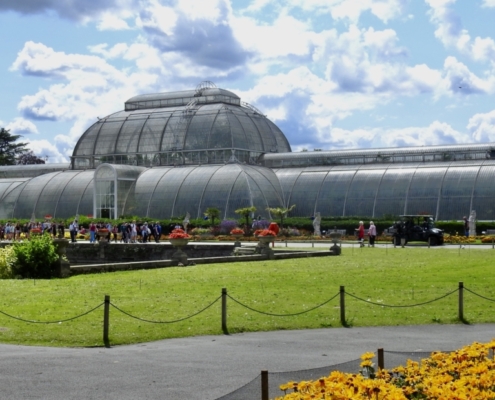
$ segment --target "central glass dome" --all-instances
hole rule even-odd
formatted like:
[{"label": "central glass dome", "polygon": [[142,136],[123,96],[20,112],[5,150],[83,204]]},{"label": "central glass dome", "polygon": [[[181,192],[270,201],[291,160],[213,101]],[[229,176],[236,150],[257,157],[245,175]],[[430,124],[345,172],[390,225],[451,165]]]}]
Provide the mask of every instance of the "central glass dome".
[{"label": "central glass dome", "polygon": [[155,166],[215,164],[221,164],[233,159],[250,164],[256,164],[260,155],[267,153],[290,152],[291,148],[285,136],[278,127],[254,107],[242,102],[238,96],[229,91],[217,88],[211,83],[203,83],[194,90],[136,96],[126,101],[124,110],[101,119],[91,126],[80,138],[74,150],[71,160],[73,169],[81,169],[94,168],[103,163],[135,165],[148,167]]}]

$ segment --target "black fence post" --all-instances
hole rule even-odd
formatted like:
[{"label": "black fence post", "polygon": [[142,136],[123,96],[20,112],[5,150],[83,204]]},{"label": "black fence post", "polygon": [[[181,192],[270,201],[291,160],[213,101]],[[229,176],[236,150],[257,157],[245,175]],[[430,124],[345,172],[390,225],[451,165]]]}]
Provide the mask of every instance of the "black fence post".
[{"label": "black fence post", "polygon": [[463,286],[463,282],[459,282],[459,286],[458,303],[458,317],[460,321],[464,321],[463,308],[463,291],[464,287]]},{"label": "black fence post", "polygon": [[105,347],[110,347],[109,338],[109,325],[110,303],[110,297],[109,295],[105,295],[104,302],[104,311],[103,332],[103,340]]},{"label": "black fence post", "polygon": [[345,307],[345,288],[344,286],[340,286],[340,316],[341,324],[344,326],[346,326]]},{"label": "black fence post", "polygon": [[384,352],[383,348],[379,348],[377,354],[378,368],[380,369],[384,369]]},{"label": "black fence post", "polygon": [[262,370],[261,373],[261,400],[269,400],[269,388],[268,375],[268,371],[266,370]]},{"label": "black fence post", "polygon": [[224,334],[228,334],[227,323],[227,290],[226,288],[222,288],[222,330]]}]

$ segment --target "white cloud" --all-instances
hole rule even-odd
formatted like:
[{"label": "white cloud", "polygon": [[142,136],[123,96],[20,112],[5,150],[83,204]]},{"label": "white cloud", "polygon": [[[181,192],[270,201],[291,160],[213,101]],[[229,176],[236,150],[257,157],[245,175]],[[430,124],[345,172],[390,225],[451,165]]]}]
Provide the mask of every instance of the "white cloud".
[{"label": "white cloud", "polygon": [[446,144],[465,143],[469,138],[467,134],[455,130],[449,124],[435,121],[428,126],[424,127],[413,127],[394,129],[383,129],[377,128],[348,130],[337,128],[332,129],[329,133],[326,141],[322,143],[329,145],[332,148],[366,148],[424,146]]},{"label": "white cloud", "polygon": [[[63,121],[71,121],[74,125],[65,139],[61,135],[56,137],[55,144],[62,156],[67,157],[69,152],[74,146],[78,138],[90,124],[96,121],[97,117],[103,117],[118,110],[122,110],[124,101],[139,93],[156,91],[157,73],[148,72],[145,67],[139,72],[125,69],[119,70],[100,57],[56,52],[45,45],[28,42],[19,53],[17,58],[13,64],[12,69],[20,71],[24,74],[56,79],[62,82],[39,90],[35,94],[23,96],[18,105],[18,109],[26,118],[42,120]],[[94,50],[108,55],[132,58],[134,47],[117,46],[107,51],[104,45]]]},{"label": "white cloud", "polygon": [[310,54],[313,43],[311,42],[317,37],[314,33],[310,31],[307,23],[300,21],[289,15],[281,15],[272,22],[272,24],[261,24],[256,19],[243,17],[237,18],[233,22],[234,35],[242,44],[245,49],[256,54],[256,58],[267,59],[275,59],[279,57],[284,57],[289,55],[306,56]]},{"label": "white cloud", "polygon": [[[121,29],[128,29],[124,25],[123,19],[128,18],[133,14],[132,10],[137,10],[141,0],[107,0],[103,1],[99,0],[66,0],[62,1],[58,0],[2,0],[0,3],[0,11],[14,11],[25,15],[38,14],[56,13],[62,18],[84,23],[91,21],[97,21],[101,29],[116,29],[119,25]],[[123,21],[117,22],[118,18]]]},{"label": "white cloud", "polygon": [[490,111],[492,112],[475,114],[474,116],[470,118],[467,128],[475,142],[495,142],[495,110]]},{"label": "white cloud", "polygon": [[[204,2],[190,1],[178,2],[179,6],[175,8],[163,6],[155,1],[150,1],[140,11],[137,24],[145,32],[148,43],[164,54],[174,53],[193,66],[206,67],[219,74],[234,72],[244,64],[249,55],[242,47],[233,34],[233,29],[231,23],[232,11],[228,0],[209,0]],[[204,8],[208,5],[208,11]]]},{"label": "white cloud", "polygon": [[[495,62],[495,41],[491,38],[483,38],[477,37],[473,40],[467,30],[462,27],[462,22],[460,17],[451,7],[457,0],[425,0],[427,4],[431,7],[430,16],[431,14],[431,21],[438,27],[435,31],[435,36],[447,47],[453,47],[463,54],[467,55],[474,60],[481,61],[490,61]],[[495,1],[491,0],[484,3],[485,6],[492,6]]]},{"label": "white cloud", "polygon": [[470,71],[466,65],[460,62],[454,57],[447,57],[444,63],[445,76],[448,89],[453,93],[464,95],[469,94],[487,94],[495,92],[495,76],[491,75],[484,79],[478,77]]},{"label": "white cloud", "polygon": [[101,17],[97,24],[97,29],[103,31],[115,31],[126,30],[131,29],[126,20],[122,17],[116,15],[112,13],[104,13]]},{"label": "white cloud", "polygon": [[67,155],[62,154],[57,147],[52,143],[45,139],[40,140],[28,140],[26,141],[28,149],[32,150],[35,155],[40,158],[45,159],[47,163],[67,163],[68,159]]},{"label": "white cloud", "polygon": [[483,0],[482,7],[495,7],[495,0]]},{"label": "white cloud", "polygon": [[84,71],[90,73],[95,72],[109,76],[115,75],[122,76],[120,72],[100,58],[95,56],[76,54],[66,54],[62,52],[56,52],[51,48],[43,44],[27,41],[11,67],[12,71],[19,71],[24,74],[34,76],[72,79],[77,71]]},{"label": "white cloud", "polygon": [[13,134],[19,135],[32,134],[39,134],[38,130],[35,124],[28,120],[23,118],[15,118],[14,120],[5,126],[5,129],[10,131]]},{"label": "white cloud", "polygon": [[370,0],[343,0],[339,1],[335,1],[336,5],[332,6],[331,13],[333,18],[338,19],[342,19],[344,18],[349,19],[354,22],[357,22],[361,14],[368,11],[381,20],[386,23],[390,20],[395,18],[401,14],[406,2],[398,0],[386,0],[382,1]]}]

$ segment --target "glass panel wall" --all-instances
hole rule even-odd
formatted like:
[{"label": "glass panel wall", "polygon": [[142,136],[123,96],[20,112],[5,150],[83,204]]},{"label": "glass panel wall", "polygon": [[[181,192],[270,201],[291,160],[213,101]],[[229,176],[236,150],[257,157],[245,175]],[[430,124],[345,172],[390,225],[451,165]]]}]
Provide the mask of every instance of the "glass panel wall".
[{"label": "glass panel wall", "polygon": [[110,119],[104,122],[101,128],[98,136],[96,145],[94,150],[94,154],[102,155],[111,154],[115,153],[115,145],[117,142],[118,135],[122,126],[125,121],[123,118],[118,120]]},{"label": "glass panel wall", "polygon": [[297,209],[297,215],[309,217],[313,216],[315,212],[321,212],[319,209],[315,210],[319,193],[323,182],[328,173],[324,172],[305,171],[300,174],[291,191],[287,206],[291,206],[295,204]]},{"label": "glass panel wall", "polygon": [[437,209],[441,186],[448,166],[442,168],[440,167],[419,167],[414,174],[412,179],[407,198],[405,214],[432,214],[436,219],[437,213]]},{"label": "glass panel wall", "polygon": [[495,194],[495,184],[494,180],[495,172],[495,165],[492,165],[481,166],[475,185],[473,199],[472,210],[476,211],[478,219],[489,220],[495,220],[495,200],[494,202]]},{"label": "glass panel wall", "polygon": [[354,170],[332,169],[326,176],[321,187],[318,198],[317,211],[321,213],[321,216],[344,216],[344,208],[346,196],[350,185],[353,179],[355,172]]},{"label": "glass panel wall", "polygon": [[414,166],[410,168],[391,168],[385,171],[378,189],[374,212],[374,216],[390,216],[391,219],[396,219],[399,215],[403,215],[405,211],[405,207],[406,199],[412,177],[416,168]]},{"label": "glass panel wall", "polygon": [[351,216],[373,216],[376,194],[385,170],[383,169],[372,170],[368,169],[362,169],[357,171],[349,187],[348,193],[345,202],[345,206],[344,215]]},{"label": "glass panel wall", "polygon": [[7,185],[9,187],[4,189],[0,202],[0,219],[9,219],[14,217],[14,212],[15,206],[20,194],[28,182],[28,180],[21,182],[13,182]]},{"label": "glass panel wall", "polygon": [[448,169],[443,182],[439,210],[438,219],[443,220],[452,219],[459,220],[469,215],[473,191],[477,176],[480,168],[466,165],[461,167],[456,167],[452,166]]}]

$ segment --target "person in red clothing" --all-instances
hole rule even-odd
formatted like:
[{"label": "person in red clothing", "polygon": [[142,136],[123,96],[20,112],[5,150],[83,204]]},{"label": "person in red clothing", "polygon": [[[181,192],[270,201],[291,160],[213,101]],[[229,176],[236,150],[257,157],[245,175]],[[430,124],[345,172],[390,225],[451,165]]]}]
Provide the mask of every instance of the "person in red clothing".
[{"label": "person in red clothing", "polygon": [[[279,227],[277,223],[275,222],[271,222],[268,228],[270,230],[274,232],[277,236],[279,232]],[[272,247],[274,247],[274,240],[272,243]]]},{"label": "person in red clothing", "polygon": [[360,221],[359,224],[359,228],[358,226],[357,231],[358,241],[360,245],[360,247],[364,247],[364,225],[363,221]]}]

